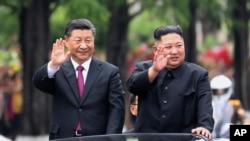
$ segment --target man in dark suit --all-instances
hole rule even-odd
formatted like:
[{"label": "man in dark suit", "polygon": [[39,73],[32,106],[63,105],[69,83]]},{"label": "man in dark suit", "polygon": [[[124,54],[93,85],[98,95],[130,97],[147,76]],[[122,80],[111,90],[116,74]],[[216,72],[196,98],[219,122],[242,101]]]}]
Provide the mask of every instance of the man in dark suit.
[{"label": "man in dark suit", "polygon": [[137,64],[135,69],[131,76],[128,79],[126,83],[130,92],[138,96],[138,111],[135,126],[135,131],[141,133],[147,133],[151,132],[158,133],[188,133],[201,134],[211,139],[211,133],[214,125],[212,105],[212,95],[207,71],[203,68],[195,64],[184,61],[185,57],[185,49],[183,36],[183,32],[180,26],[162,26],[155,30],[154,35],[155,43],[153,47],[154,57],[153,61],[151,60],[141,62]]},{"label": "man in dark suit", "polygon": [[[124,106],[124,91],[122,87],[119,71],[118,67],[106,62],[100,60],[93,56],[95,45],[94,47],[94,42],[96,31],[94,26],[88,19],[77,19],[69,22],[66,27],[64,39],[57,39],[53,46],[51,56],[51,60],[40,68],[33,76],[33,84],[40,90],[53,96],[52,117],[50,127],[50,139],[66,138],[69,137],[90,135],[111,134],[121,133],[123,128],[125,111]],[[79,66],[83,68],[82,72],[78,72],[77,67]],[[81,82],[78,83],[78,78],[81,78]]]}]

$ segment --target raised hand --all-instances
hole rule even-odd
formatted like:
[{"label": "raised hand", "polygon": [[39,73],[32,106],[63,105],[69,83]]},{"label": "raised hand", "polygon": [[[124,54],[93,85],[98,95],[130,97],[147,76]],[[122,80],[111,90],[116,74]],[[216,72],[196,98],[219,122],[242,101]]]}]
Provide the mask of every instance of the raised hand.
[{"label": "raised hand", "polygon": [[155,78],[156,78],[160,71],[167,67],[168,60],[170,56],[168,54],[164,53],[164,49],[161,44],[159,44],[154,46],[153,47],[154,57],[153,64],[149,69],[148,74],[149,78],[149,82],[153,82]]},{"label": "raised hand", "polygon": [[60,39],[57,39],[55,43],[53,44],[53,48],[51,54],[51,65],[50,67],[55,69],[57,68],[63,63],[70,57],[70,51],[65,52],[65,48],[64,39],[63,41],[60,37]]},{"label": "raised hand", "polygon": [[169,56],[170,55],[166,55],[163,51],[163,47],[159,44],[160,45],[156,46],[153,47],[154,51],[154,58],[153,65],[153,69],[158,72],[162,70],[167,67],[167,64]]}]

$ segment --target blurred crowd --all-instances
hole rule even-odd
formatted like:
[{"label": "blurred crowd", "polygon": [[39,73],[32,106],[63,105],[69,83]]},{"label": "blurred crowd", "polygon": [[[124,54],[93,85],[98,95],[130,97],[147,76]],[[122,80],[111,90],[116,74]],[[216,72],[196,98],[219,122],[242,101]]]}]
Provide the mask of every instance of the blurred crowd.
[{"label": "blurred crowd", "polygon": [[134,69],[134,65],[138,62],[145,60],[149,60],[153,59],[153,55],[152,48],[151,50],[152,45],[151,43],[147,43],[143,42],[144,43],[141,43],[138,47],[130,49],[129,53],[127,55],[127,68],[128,72],[127,76],[130,76],[131,73]]},{"label": "blurred crowd", "polygon": [[23,86],[22,79],[22,68],[21,55],[20,48],[17,43],[16,40],[13,40],[13,43],[8,50],[1,49],[0,52],[0,135],[8,138],[14,141],[17,135],[21,120],[23,98],[22,95],[22,90]]}]

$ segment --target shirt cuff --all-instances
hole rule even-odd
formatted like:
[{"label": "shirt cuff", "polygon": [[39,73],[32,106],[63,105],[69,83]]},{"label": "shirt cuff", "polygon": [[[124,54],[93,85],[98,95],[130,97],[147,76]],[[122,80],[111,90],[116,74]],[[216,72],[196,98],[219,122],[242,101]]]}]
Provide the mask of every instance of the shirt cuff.
[{"label": "shirt cuff", "polygon": [[48,76],[50,78],[54,78],[55,73],[59,70],[60,67],[56,68],[58,69],[53,69],[50,67],[51,61],[50,61],[47,66]]}]

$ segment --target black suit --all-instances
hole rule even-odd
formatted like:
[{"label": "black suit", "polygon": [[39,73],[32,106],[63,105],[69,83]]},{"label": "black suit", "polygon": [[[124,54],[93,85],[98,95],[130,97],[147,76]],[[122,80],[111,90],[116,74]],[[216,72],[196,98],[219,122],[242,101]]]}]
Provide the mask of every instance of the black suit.
[{"label": "black suit", "polygon": [[90,65],[85,85],[82,99],[79,98],[78,90],[77,86],[76,73],[74,68],[70,59],[66,62],[60,66],[60,68],[56,73],[54,78],[48,78],[47,64],[43,66],[34,74],[33,78],[33,82],[36,87],[40,90],[46,93],[53,95],[52,117],[50,127],[50,139],[65,138],[74,136],[74,134],[78,120],[80,119],[81,126],[83,134],[84,135],[113,134],[122,132],[124,121],[124,93],[121,82],[118,68],[106,62],[97,59],[93,57]]},{"label": "black suit", "polygon": [[135,127],[136,132],[145,133],[143,132],[160,133],[191,133],[191,129],[198,127],[204,127],[211,132],[213,129],[214,121],[212,115],[212,104],[211,106],[212,97],[210,85],[207,71],[203,68],[197,65],[190,63],[184,62],[181,66],[177,68],[172,70],[171,73],[166,69],[161,71],[153,82],[154,83],[150,83],[148,77],[148,70],[152,65],[152,61],[146,61],[136,65],[136,69],[135,70],[127,81],[127,85],[130,92],[134,94],[138,95],[138,112]]}]

